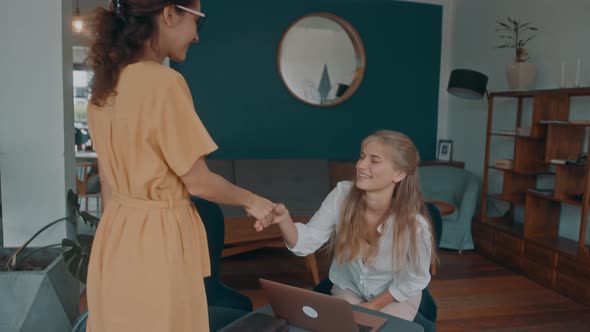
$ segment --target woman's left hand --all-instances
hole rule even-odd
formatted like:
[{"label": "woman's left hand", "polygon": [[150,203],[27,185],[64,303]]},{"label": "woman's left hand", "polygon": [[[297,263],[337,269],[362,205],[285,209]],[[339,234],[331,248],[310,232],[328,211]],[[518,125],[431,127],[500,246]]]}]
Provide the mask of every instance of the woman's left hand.
[{"label": "woman's left hand", "polygon": [[379,310],[374,304],[369,301],[368,301],[361,304],[359,304],[359,306],[367,309],[374,310],[378,311]]}]

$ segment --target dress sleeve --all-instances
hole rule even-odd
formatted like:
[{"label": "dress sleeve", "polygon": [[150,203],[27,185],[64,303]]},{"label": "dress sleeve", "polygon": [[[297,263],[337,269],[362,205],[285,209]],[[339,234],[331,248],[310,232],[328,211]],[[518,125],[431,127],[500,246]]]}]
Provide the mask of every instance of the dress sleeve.
[{"label": "dress sleeve", "polygon": [[180,76],[166,85],[161,104],[157,113],[157,140],[162,153],[165,160],[171,169],[179,176],[185,175],[199,158],[209,154],[217,149],[217,146],[212,139],[197,114],[194,107],[191,94],[185,80]]}]

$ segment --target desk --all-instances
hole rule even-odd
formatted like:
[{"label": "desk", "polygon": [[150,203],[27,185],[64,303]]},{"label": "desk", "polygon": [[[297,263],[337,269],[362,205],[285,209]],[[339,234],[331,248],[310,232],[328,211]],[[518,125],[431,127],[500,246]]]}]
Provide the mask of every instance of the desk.
[{"label": "desk", "polygon": [[[394,332],[422,332],[424,331],[422,327],[416,323],[404,320],[400,318],[392,316],[376,311],[371,310],[361,307],[353,305],[353,310],[364,312],[378,316],[384,317],[388,319],[385,325],[379,329],[379,332]],[[274,315],[271,306],[268,304],[256,310],[257,312],[266,313],[264,314]],[[297,327],[289,326],[289,332],[307,332],[309,331]]]}]

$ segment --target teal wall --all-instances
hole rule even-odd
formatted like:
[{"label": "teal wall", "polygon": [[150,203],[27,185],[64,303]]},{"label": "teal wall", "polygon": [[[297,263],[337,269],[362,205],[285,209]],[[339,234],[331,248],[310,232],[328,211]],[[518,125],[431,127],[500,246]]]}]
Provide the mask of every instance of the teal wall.
[{"label": "teal wall", "polygon": [[[186,62],[171,65],[185,76],[193,94],[198,114],[220,148],[212,157],[221,159],[266,158],[315,158],[341,160],[354,160],[358,154],[360,140],[375,130],[388,129],[403,131],[415,141],[423,160],[435,158],[442,19],[442,6],[382,0],[262,0],[256,1],[204,0],[202,7],[207,16],[200,34],[200,43],[191,47]],[[284,86],[277,71],[276,54],[281,37],[286,28],[299,17],[309,13],[322,11],[331,12],[349,21],[361,35],[367,53],[367,66],[363,82],[351,99],[335,107],[321,108],[307,105],[295,99]]]}]

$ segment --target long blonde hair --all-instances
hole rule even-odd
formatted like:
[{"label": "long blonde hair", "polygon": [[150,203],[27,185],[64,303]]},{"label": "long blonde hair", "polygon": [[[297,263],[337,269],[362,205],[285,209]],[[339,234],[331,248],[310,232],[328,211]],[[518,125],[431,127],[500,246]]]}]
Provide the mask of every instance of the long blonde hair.
[{"label": "long blonde hair", "polygon": [[[402,266],[417,267],[418,263],[418,243],[417,235],[419,227],[419,222],[416,217],[421,214],[427,221],[430,234],[432,235],[432,223],[421,192],[417,167],[419,163],[419,155],[414,143],[405,135],[396,131],[382,130],[371,135],[363,140],[361,146],[365,146],[370,141],[377,140],[390,149],[391,161],[396,169],[406,174],[405,178],[396,185],[391,200],[390,210],[379,220],[382,225],[389,217],[394,216],[393,228],[391,227],[393,243],[392,249],[393,253],[392,257],[395,271],[399,271]],[[343,211],[339,226],[332,243],[335,256],[339,263],[350,262],[361,257],[372,263],[377,253],[379,239],[370,239],[364,218],[367,209],[364,202],[365,192],[357,188],[354,184],[343,203]],[[432,256],[436,256],[433,236],[431,236],[432,242]]]}]

